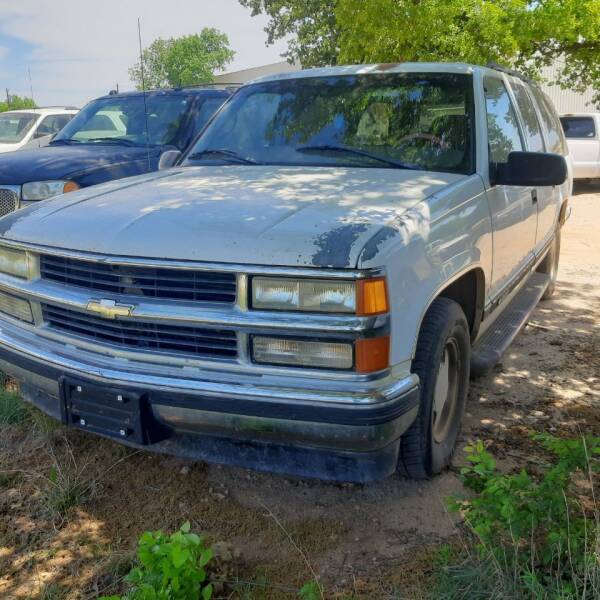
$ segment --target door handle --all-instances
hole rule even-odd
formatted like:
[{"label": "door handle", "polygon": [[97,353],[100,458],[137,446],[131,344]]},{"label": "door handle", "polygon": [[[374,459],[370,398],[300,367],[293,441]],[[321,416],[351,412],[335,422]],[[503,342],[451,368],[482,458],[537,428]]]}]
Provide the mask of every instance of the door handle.
[{"label": "door handle", "polygon": [[531,191],[532,203],[535,204],[538,202],[538,198],[537,189],[536,191],[535,189]]}]

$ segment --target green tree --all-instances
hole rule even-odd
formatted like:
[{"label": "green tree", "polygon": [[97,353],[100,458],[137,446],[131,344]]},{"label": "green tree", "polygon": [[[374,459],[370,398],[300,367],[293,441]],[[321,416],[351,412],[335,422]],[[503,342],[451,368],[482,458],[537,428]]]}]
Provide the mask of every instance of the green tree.
[{"label": "green tree", "polygon": [[264,12],[270,19],[265,29],[267,36],[267,45],[272,45],[275,41],[288,38],[288,51],[283,55],[291,62],[298,61],[305,67],[336,64],[339,52],[338,43],[338,32],[335,13],[336,1],[310,0],[239,0],[242,5],[251,9],[253,17]]},{"label": "green tree", "polygon": [[303,66],[343,63],[421,61],[460,61],[482,64],[497,62],[520,69],[537,78],[542,68],[556,61],[560,66],[557,84],[580,92],[589,87],[598,91],[596,100],[600,103],[600,0],[335,0],[328,2],[313,0],[240,0],[241,4],[250,7],[254,14],[263,13],[270,17],[267,44],[286,36],[290,38],[288,58],[301,60]]},{"label": "green tree", "polygon": [[16,110],[23,109],[36,108],[35,102],[30,98],[24,97],[20,97],[16,95],[10,95],[9,98],[10,102],[6,101],[0,102],[0,112],[4,112],[10,110]]},{"label": "green tree", "polygon": [[[178,38],[157,39],[147,48],[143,50],[142,55],[144,70],[144,80],[146,89],[185,86],[212,82],[216,71],[222,70],[233,59],[235,52],[230,49],[227,35],[214,28],[204,28],[199,34],[189,35]],[[138,89],[143,89],[141,64],[139,62],[128,70],[130,77]]]}]

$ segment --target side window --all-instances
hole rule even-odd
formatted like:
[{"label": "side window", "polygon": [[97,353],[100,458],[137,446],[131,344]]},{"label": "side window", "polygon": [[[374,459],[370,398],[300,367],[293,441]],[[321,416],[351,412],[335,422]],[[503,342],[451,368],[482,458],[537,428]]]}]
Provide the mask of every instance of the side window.
[{"label": "side window", "polygon": [[67,124],[70,119],[70,115],[52,115],[44,118],[39,125],[37,130],[36,135],[40,136],[51,135],[57,133]]},{"label": "side window", "polygon": [[566,144],[560,122],[550,101],[540,89],[533,85],[531,89],[539,107],[542,120],[548,139],[548,152],[566,154]]},{"label": "side window", "polygon": [[596,137],[596,129],[593,117],[561,117],[560,119],[565,135],[567,139],[591,139]]},{"label": "side window", "polygon": [[545,150],[541,126],[537,116],[535,108],[527,90],[523,84],[516,82],[511,84],[516,99],[516,103],[522,118],[525,130],[529,150],[535,152],[544,152]]},{"label": "side window", "polygon": [[506,163],[510,152],[519,151],[523,149],[518,123],[508,92],[502,80],[494,77],[484,77],[484,85],[486,102],[488,137],[490,163]]}]

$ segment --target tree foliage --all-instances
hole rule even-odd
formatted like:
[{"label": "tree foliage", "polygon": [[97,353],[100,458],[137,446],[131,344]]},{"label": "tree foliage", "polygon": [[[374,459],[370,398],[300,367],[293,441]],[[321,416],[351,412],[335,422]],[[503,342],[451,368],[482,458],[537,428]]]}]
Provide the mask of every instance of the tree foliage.
[{"label": "tree foliage", "polygon": [[600,0],[336,0],[329,2],[313,0],[239,0],[242,4],[251,8],[254,14],[263,12],[271,18],[267,27],[268,44],[287,36],[291,38],[287,58],[300,60],[305,67],[325,64],[418,61],[461,61],[479,64],[497,62],[523,70],[533,76],[538,76],[542,67],[555,63],[559,64],[558,84],[580,92],[589,87],[600,91]]},{"label": "tree foliage", "polygon": [[35,102],[30,98],[24,97],[20,97],[16,95],[9,95],[10,103],[6,101],[0,102],[0,112],[4,112],[10,110],[14,110],[36,108]]},{"label": "tree foliage", "polygon": [[336,1],[310,0],[239,0],[242,5],[251,9],[253,17],[264,12],[270,19],[265,29],[268,46],[278,40],[288,38],[288,51],[283,55],[291,62],[298,61],[304,66],[318,66],[336,64],[339,51],[338,44],[338,31],[335,12]]},{"label": "tree foliage", "polygon": [[[158,38],[147,48],[143,49],[142,56],[144,70],[143,77],[146,89],[177,87],[213,82],[215,71],[222,70],[233,59],[235,52],[230,49],[227,35],[214,28],[204,28],[199,34],[189,35],[178,38]],[[141,64],[139,62],[128,70],[130,77],[138,89],[143,89]]]}]

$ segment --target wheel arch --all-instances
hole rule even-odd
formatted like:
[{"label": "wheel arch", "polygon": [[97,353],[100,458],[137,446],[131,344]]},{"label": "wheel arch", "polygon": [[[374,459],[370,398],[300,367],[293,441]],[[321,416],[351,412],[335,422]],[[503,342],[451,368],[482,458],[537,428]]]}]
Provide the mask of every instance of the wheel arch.
[{"label": "wheel arch", "polygon": [[[485,303],[485,291],[486,287],[485,274],[482,266],[471,266],[444,283],[431,297],[422,313],[417,332],[417,338],[422,326],[423,320],[432,303],[438,298],[443,297],[450,299],[458,303],[464,311],[470,330],[471,341],[476,339],[481,324]],[[415,338],[414,346],[415,350],[417,341]]]}]

